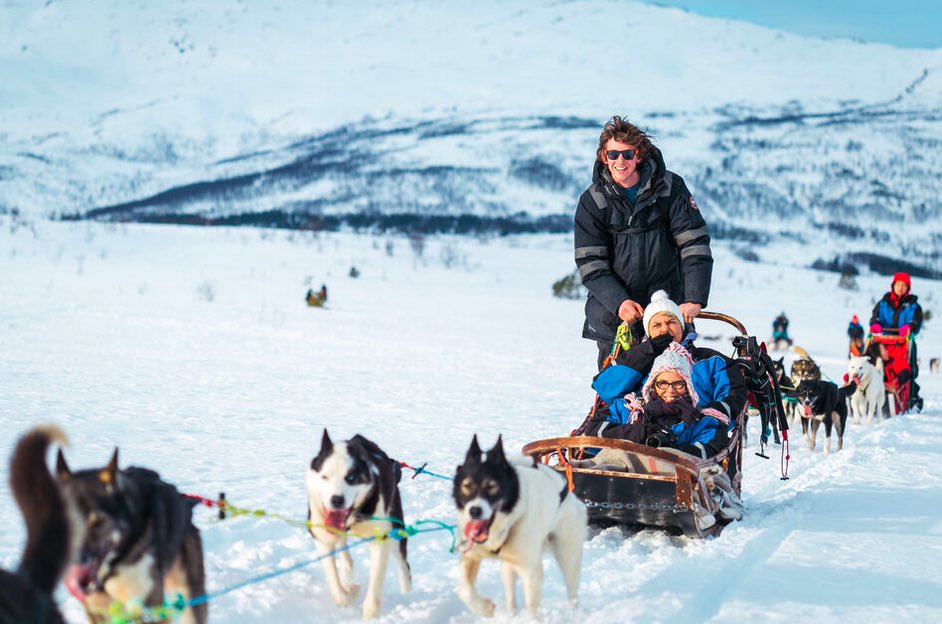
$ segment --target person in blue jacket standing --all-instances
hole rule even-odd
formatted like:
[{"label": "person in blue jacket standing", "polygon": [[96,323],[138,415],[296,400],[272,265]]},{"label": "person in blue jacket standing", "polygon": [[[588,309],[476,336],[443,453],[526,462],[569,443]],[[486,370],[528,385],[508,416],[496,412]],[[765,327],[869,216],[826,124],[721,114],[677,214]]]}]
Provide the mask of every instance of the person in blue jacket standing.
[{"label": "person in blue jacket standing", "polygon": [[886,333],[899,335],[910,339],[910,359],[911,379],[910,404],[921,410],[923,403],[919,394],[919,386],[915,381],[918,375],[917,349],[915,339],[921,329],[923,317],[921,308],[916,295],[911,294],[911,276],[904,272],[898,272],[892,277],[891,288],[874,307],[870,321],[870,333],[873,335]]}]

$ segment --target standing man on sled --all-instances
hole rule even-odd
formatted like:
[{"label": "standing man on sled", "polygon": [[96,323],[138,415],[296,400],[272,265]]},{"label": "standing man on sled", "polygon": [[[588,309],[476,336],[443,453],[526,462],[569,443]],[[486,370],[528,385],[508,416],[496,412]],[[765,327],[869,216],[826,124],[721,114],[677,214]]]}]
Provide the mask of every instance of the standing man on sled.
[{"label": "standing man on sled", "polygon": [[898,272],[892,277],[891,288],[874,307],[870,321],[870,334],[879,334],[887,332],[910,338],[909,347],[911,376],[910,404],[922,410],[923,401],[919,394],[920,386],[915,381],[918,375],[918,364],[915,338],[921,329],[922,321],[922,310],[917,297],[911,293],[911,276],[904,272]]},{"label": "standing man on sled", "polygon": [[686,322],[690,324],[708,302],[713,262],[708,231],[697,204],[681,177],[666,169],[662,155],[645,132],[621,117],[615,115],[605,124],[599,138],[592,183],[581,196],[575,214],[574,239],[575,259],[583,285],[588,289],[583,337],[597,342],[599,354],[598,363],[600,371],[610,351],[619,325],[622,321],[630,325],[636,341],[645,333],[640,322],[652,293],[663,288],[678,305]]}]

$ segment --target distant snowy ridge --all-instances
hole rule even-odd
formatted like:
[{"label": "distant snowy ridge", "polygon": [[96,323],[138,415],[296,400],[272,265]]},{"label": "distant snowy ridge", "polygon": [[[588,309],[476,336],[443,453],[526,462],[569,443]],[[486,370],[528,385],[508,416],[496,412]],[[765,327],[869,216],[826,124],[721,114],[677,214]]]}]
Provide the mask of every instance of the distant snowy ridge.
[{"label": "distant snowy ridge", "polygon": [[[0,86],[0,212],[127,221],[246,224],[301,228],[476,232],[562,231],[568,228],[577,197],[588,182],[599,127],[612,113],[625,113],[654,134],[670,168],[686,178],[717,237],[737,239],[750,248],[784,239],[805,242],[811,250],[805,257],[778,259],[788,263],[849,262],[882,271],[881,258],[906,262],[914,274],[942,278],[942,103],[942,50],[900,50],[887,46],[801,37],[738,22],[707,18],[674,9],[600,1],[540,6],[517,2],[434,7],[390,1],[365,8],[294,2],[265,6],[165,3],[161,7],[51,3],[41,9],[10,1],[0,9],[0,22],[10,25],[0,55],[7,79]],[[623,44],[630,61],[620,70],[611,54]]]}]

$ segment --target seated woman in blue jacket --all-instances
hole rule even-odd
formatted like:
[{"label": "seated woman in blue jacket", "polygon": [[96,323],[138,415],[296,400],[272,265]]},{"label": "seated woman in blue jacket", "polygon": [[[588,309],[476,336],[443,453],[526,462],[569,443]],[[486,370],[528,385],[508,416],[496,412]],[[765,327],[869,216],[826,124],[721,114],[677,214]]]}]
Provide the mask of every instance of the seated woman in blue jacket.
[{"label": "seated woman in blue jacket", "polygon": [[684,335],[684,318],[676,304],[668,298],[664,291],[657,291],[652,295],[650,304],[644,310],[643,323],[648,339],[620,353],[613,364],[598,374],[593,381],[593,386],[604,404],[577,434],[595,435],[603,421],[616,425],[623,425],[629,422],[631,411],[623,398],[630,393],[638,394],[646,383],[655,360],[671,343],[680,343],[693,358],[691,384],[695,392],[688,393],[698,411],[708,408],[718,411],[731,426],[746,404],[748,393],[744,377],[733,360],[712,349],[695,347],[692,341],[696,334]]},{"label": "seated woman in blue jacket", "polygon": [[650,446],[674,448],[702,459],[714,456],[728,445],[728,434],[729,418],[717,410],[709,407],[699,410],[694,406],[701,402],[692,380],[693,357],[678,343],[672,343],[654,362],[640,395],[631,394],[623,401],[630,415],[626,423],[617,425],[608,421],[602,422],[596,434],[604,437],[625,439]]}]

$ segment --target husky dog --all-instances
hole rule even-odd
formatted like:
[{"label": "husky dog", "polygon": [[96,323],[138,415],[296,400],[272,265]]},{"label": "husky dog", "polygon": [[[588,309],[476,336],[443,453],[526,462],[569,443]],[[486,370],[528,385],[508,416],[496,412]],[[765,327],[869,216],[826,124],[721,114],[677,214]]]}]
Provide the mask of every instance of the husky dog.
[{"label": "husky dog", "polygon": [[15,573],[0,570],[0,622],[10,623],[60,624],[64,621],[53,599],[53,593],[69,562],[75,541],[72,537],[75,530],[80,528],[71,516],[73,511],[49,471],[45,461],[46,450],[53,441],[63,445],[66,441],[64,434],[54,426],[38,427],[24,435],[17,444],[10,465],[10,482],[13,495],[23,515],[27,531],[27,542],[19,565]]},{"label": "husky dog", "polygon": [[853,381],[847,386],[840,388],[832,382],[821,380],[804,380],[798,385],[797,398],[801,414],[803,435],[810,449],[814,452],[817,430],[823,420],[826,438],[824,453],[829,454],[832,428],[836,430],[838,452],[842,449],[843,438],[848,412],[846,398],[856,390],[856,385]]},{"label": "husky dog", "polygon": [[856,383],[856,389],[850,400],[851,415],[855,424],[860,424],[866,414],[868,424],[872,423],[875,415],[882,415],[886,398],[886,394],[883,381],[883,362],[880,358],[876,360],[876,365],[870,363],[866,356],[851,358],[848,365],[847,379]]},{"label": "husky dog", "polygon": [[930,372],[935,373],[939,372],[940,364],[940,357],[932,357],[929,362]]},{"label": "husky dog", "polygon": [[[137,603],[149,607],[162,607],[165,597],[171,599],[178,594],[188,600],[205,594],[203,555],[199,530],[192,524],[192,512],[195,502],[184,499],[174,486],[162,480],[155,471],[139,467],[118,468],[118,448],[106,467],[71,472],[60,449],[56,471],[63,491],[74,501],[85,531],[77,556],[66,580],[67,587],[83,604],[90,623],[111,622],[108,607],[115,600],[124,604]],[[209,607],[203,603],[185,609],[180,621],[187,624],[205,624]]]},{"label": "husky dog", "polygon": [[464,547],[461,559],[459,596],[473,613],[480,616],[494,615],[495,604],[477,593],[475,584],[482,558],[498,558],[502,563],[502,575],[507,609],[512,612],[516,607],[515,589],[516,575],[523,580],[525,605],[533,616],[539,610],[543,575],[541,552],[549,545],[562,571],[570,603],[574,605],[577,596],[583,544],[586,536],[587,512],[584,503],[570,492],[562,474],[523,455],[509,462],[505,456],[501,438],[484,456],[474,435],[464,463],[457,468],[453,494],[457,508],[459,529],[464,539]]},{"label": "husky dog", "polygon": [[[306,480],[309,501],[308,520],[318,553],[323,556],[346,545],[348,533],[368,538],[378,533],[387,534],[394,529],[403,527],[403,512],[398,484],[401,477],[401,465],[391,459],[374,443],[358,434],[346,442],[332,443],[326,428],[323,433],[320,451],[310,464]],[[376,618],[380,612],[380,599],[390,552],[397,563],[401,591],[405,593],[412,590],[411,572],[407,559],[407,539],[397,540],[375,540],[368,544],[371,552],[368,588],[363,605],[363,618]],[[352,582],[352,560],[348,551],[340,552],[341,565],[339,573],[334,555],[323,558],[323,566],[332,598],[337,606],[349,605],[357,598],[359,587]]]},{"label": "husky dog", "polygon": [[[801,382],[805,380],[820,380],[821,376],[820,369],[810,356],[805,355],[794,361],[791,366],[789,377],[792,390],[793,396],[797,393],[797,389]],[[790,413],[790,424],[794,425],[797,418],[799,418],[804,410],[796,402]]]},{"label": "husky dog", "polygon": [[821,379],[821,374],[820,369],[816,363],[809,357],[796,359],[792,364],[790,371],[790,376],[793,386],[797,388],[801,381],[806,380],[817,380]]}]

